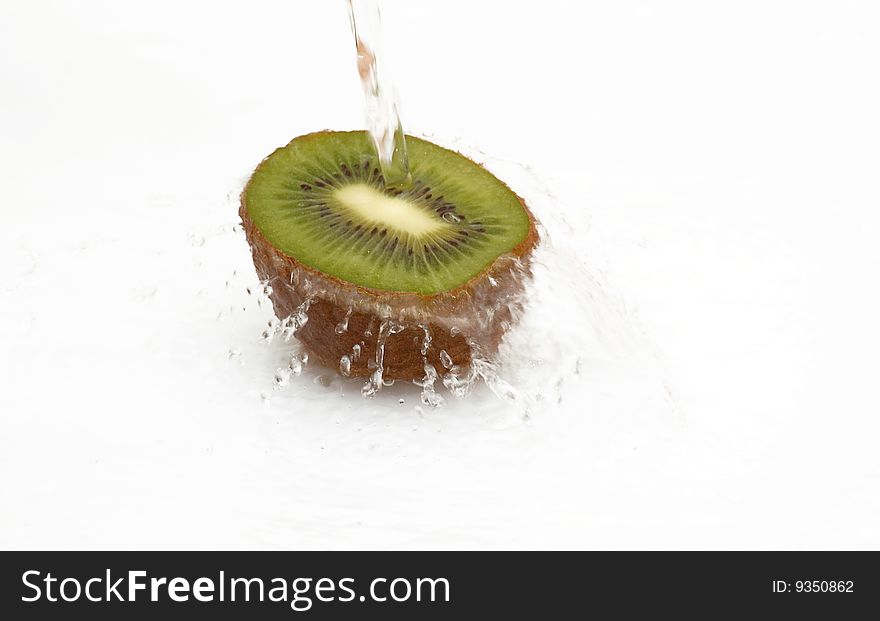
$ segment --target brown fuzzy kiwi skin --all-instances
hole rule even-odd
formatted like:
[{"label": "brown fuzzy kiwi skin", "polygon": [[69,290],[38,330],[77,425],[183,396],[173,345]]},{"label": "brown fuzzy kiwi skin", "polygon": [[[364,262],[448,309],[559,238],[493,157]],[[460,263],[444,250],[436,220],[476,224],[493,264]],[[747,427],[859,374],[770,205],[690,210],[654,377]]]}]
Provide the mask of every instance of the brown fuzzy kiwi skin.
[{"label": "brown fuzzy kiwi skin", "polygon": [[[522,198],[518,197],[529,218],[529,231],[523,240],[508,253],[499,257],[480,273],[456,289],[431,295],[380,290],[359,286],[314,269],[275,248],[264,236],[249,217],[247,205],[249,182],[242,193],[239,212],[258,276],[272,286],[271,298],[276,316],[284,318],[294,314],[308,298],[312,300],[307,311],[308,320],[295,334],[313,357],[326,367],[338,369],[342,355],[351,358],[350,376],[368,378],[374,371],[382,317],[376,309],[385,309],[383,315],[394,317],[399,309],[418,310],[418,318],[404,318],[402,331],[385,336],[382,377],[389,379],[416,380],[425,377],[425,363],[432,365],[440,372],[445,368],[439,357],[444,349],[454,364],[466,370],[470,363],[472,352],[465,335],[474,338],[486,354],[494,353],[513,318],[513,309],[530,274],[529,265],[530,256],[539,239],[536,220]],[[423,355],[424,330],[417,324],[426,325],[432,336],[427,353]],[[494,308],[490,320],[477,320],[484,308]],[[337,334],[337,327],[348,315],[347,329]],[[315,132],[295,139],[309,140],[326,132]],[[451,328],[449,317],[457,318],[457,330]],[[360,345],[360,355],[352,356],[354,345]]]}]

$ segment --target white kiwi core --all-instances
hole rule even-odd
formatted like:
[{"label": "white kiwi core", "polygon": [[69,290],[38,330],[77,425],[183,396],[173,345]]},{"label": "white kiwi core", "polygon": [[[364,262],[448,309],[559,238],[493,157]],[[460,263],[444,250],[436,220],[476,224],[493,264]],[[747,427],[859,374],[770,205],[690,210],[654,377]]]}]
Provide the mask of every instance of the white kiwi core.
[{"label": "white kiwi core", "polygon": [[341,206],[357,214],[359,218],[370,224],[382,226],[398,233],[418,238],[434,233],[448,227],[448,223],[432,214],[423,208],[403,198],[389,196],[368,185],[356,183],[343,186],[334,191],[334,197]]}]

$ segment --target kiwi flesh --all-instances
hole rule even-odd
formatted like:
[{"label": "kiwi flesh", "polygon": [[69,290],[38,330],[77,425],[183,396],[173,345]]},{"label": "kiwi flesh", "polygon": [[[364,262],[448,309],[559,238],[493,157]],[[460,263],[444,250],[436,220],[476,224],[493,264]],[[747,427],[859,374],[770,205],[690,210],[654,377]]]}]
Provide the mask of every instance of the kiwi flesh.
[{"label": "kiwi flesh", "polygon": [[377,372],[386,379],[422,379],[429,364],[438,370],[469,367],[476,346],[485,354],[493,353],[513,320],[529,270],[529,257],[538,239],[536,221],[522,199],[483,167],[455,152],[416,137],[406,136],[412,182],[407,188],[387,186],[367,132],[326,131],[300,136],[271,154],[256,169],[243,192],[239,211],[258,275],[272,286],[271,298],[278,318],[298,317],[296,335],[317,361],[337,369],[344,358],[343,373],[367,378]]}]

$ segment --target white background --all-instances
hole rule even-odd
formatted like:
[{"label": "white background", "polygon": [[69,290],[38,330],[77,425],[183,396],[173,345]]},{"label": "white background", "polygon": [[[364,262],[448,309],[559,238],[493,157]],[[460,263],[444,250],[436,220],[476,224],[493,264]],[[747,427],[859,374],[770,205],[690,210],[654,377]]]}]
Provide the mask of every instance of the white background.
[{"label": "white background", "polygon": [[[362,99],[344,2],[63,2],[3,0],[0,6],[0,478],[0,546],[7,548],[877,548],[880,541],[880,327],[880,86],[880,6],[875,2],[802,1],[676,2],[384,2],[385,47],[400,93],[406,130],[476,147],[521,171],[517,190],[539,178],[545,203],[571,226],[562,232],[608,298],[595,299],[639,336],[643,357],[585,354],[579,382],[557,406],[522,411],[483,392],[435,411],[416,412],[417,392],[397,386],[367,403],[352,385],[312,368],[285,391],[273,391],[270,377],[284,350],[256,342],[269,312],[244,290],[255,281],[244,237],[234,232],[236,195],[258,161],[294,136],[320,128],[362,128]],[[545,319],[577,332],[607,328],[593,314],[574,315],[546,307]]]}]

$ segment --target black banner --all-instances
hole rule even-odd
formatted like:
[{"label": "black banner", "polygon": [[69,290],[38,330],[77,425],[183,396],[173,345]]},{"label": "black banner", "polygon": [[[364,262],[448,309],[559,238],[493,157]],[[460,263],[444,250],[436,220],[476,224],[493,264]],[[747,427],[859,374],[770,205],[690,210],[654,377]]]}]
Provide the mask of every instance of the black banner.
[{"label": "black banner", "polygon": [[800,552],[796,553],[673,553],[499,552],[495,553],[203,552],[14,552],[2,554],[0,617],[7,619],[55,619],[81,614],[90,619],[192,618],[327,619],[352,618],[449,619],[451,615],[485,613],[523,618],[572,618],[599,612],[623,616],[651,610],[662,616],[711,618],[732,613],[758,615],[807,613],[836,616],[875,611],[880,603],[880,557],[875,553]]}]

